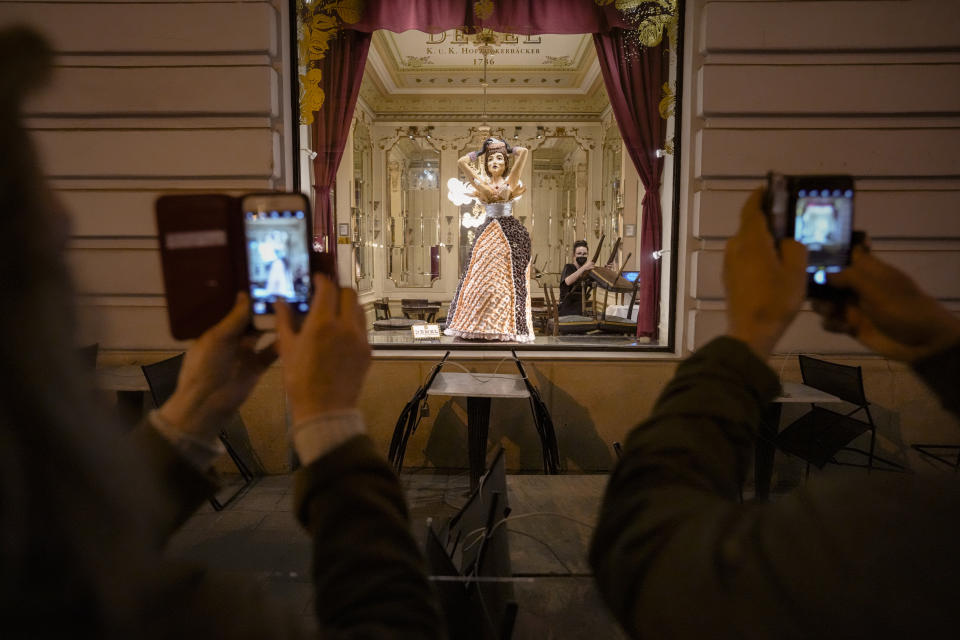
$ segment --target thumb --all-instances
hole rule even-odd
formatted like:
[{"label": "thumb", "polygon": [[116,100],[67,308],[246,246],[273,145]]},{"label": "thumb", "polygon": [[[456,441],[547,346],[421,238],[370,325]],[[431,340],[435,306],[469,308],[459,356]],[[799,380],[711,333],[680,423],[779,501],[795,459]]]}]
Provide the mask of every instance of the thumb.
[{"label": "thumb", "polygon": [[792,239],[785,239],[780,242],[781,261],[787,273],[797,273],[804,272],[806,268],[808,252],[806,246]]},{"label": "thumb", "polygon": [[226,316],[221,320],[211,329],[210,334],[217,339],[230,339],[240,337],[250,326],[250,317],[249,313],[250,301],[248,294],[241,292],[237,294],[235,304]]}]

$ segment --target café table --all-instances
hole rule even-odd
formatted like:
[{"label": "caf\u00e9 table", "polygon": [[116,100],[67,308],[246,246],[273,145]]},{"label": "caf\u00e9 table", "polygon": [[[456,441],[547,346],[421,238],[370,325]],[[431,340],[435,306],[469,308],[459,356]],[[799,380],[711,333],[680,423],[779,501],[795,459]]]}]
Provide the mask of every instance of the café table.
[{"label": "caf\u00e9 table", "polygon": [[441,307],[441,303],[410,303],[402,304],[401,310],[406,318],[414,318],[429,322],[433,322]]},{"label": "caf\u00e9 table", "polygon": [[841,403],[844,401],[833,395],[798,382],[782,382],[782,395],[775,398],[764,410],[755,447],[755,498],[760,501],[768,501],[771,484],[776,447],[775,443],[779,427],[783,404]]},{"label": "caf\u00e9 table", "polygon": [[145,398],[150,389],[146,379],[139,365],[123,365],[97,368],[95,372],[96,387],[106,391],[113,391],[116,395],[116,404],[118,413],[125,424],[134,425],[143,417]]},{"label": "caf\u00e9 table", "polygon": [[467,398],[468,434],[468,449],[471,489],[476,488],[480,478],[485,473],[491,402],[491,398],[531,398],[522,376],[515,374],[462,373],[456,372],[439,372],[427,391],[427,395],[458,396]]}]

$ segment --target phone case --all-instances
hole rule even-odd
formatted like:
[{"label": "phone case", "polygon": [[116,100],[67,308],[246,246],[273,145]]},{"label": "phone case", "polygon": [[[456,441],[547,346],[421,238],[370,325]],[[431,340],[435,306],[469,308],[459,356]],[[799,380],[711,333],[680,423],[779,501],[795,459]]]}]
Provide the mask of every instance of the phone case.
[{"label": "phone case", "polygon": [[179,340],[196,338],[223,318],[233,306],[238,292],[246,289],[246,260],[243,250],[242,216],[239,199],[223,194],[204,194],[200,195],[169,195],[160,197],[156,203],[156,216],[163,275],[171,334]]}]

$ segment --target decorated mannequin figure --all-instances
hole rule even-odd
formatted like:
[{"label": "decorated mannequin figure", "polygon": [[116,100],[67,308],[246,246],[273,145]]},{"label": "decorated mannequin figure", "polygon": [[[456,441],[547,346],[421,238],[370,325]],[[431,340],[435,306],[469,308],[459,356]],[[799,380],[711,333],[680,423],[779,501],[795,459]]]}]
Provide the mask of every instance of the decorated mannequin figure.
[{"label": "decorated mannequin figure", "polygon": [[[479,152],[472,152],[459,159],[459,166],[468,175],[468,182],[464,183],[454,178],[448,181],[448,198],[458,206],[476,202],[483,211],[477,216],[464,214],[463,226],[476,227],[475,240],[470,250],[466,269],[459,283],[448,313],[446,334],[463,338],[502,341],[530,342],[534,340],[529,289],[531,242],[529,234],[523,224],[512,215],[513,204],[526,189],[519,180],[528,159],[528,150],[522,147],[511,147],[498,138],[487,138]],[[479,159],[479,168],[473,165]]]}]

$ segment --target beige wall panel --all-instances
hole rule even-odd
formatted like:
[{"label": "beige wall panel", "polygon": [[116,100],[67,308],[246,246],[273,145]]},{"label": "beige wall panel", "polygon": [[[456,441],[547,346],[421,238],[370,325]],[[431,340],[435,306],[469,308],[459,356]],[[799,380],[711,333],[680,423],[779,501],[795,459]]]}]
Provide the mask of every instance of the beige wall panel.
[{"label": "beige wall panel", "polygon": [[127,191],[61,190],[56,193],[71,219],[71,233],[73,237],[133,236],[154,237],[156,233],[154,202],[161,192],[151,191]]},{"label": "beige wall panel", "polygon": [[[528,368],[549,406],[556,426],[562,460],[569,471],[579,470],[581,463],[612,463],[611,442],[621,441],[637,422],[648,416],[656,396],[675,372],[676,363],[656,361],[615,364],[558,362],[537,364]],[[880,445],[883,451],[902,451],[903,443],[942,440],[956,436],[957,422],[941,409],[937,400],[906,367],[875,357],[828,354],[830,361],[863,367],[866,396],[882,408],[897,413],[898,432],[893,434],[880,430]],[[378,450],[386,454],[396,417],[434,362],[382,360],[374,359],[360,404]],[[277,364],[270,368],[240,410],[254,449],[269,473],[281,473],[289,470],[289,451],[281,368]],[[466,470],[466,417],[463,400],[430,395],[431,416],[425,418],[409,445],[404,468],[439,465]],[[528,417],[529,410],[522,401],[493,402],[490,451],[501,445],[507,449],[508,469],[541,472],[539,445]],[[167,351],[101,351],[100,366],[156,362],[182,350],[182,346],[170,346]],[[785,380],[801,380],[795,353],[773,356],[768,363]],[[625,380],[614,402],[609,396],[610,384],[602,390],[600,378],[623,375]],[[496,365],[463,362],[472,370],[490,370]],[[593,386],[583,386],[590,378],[599,378]],[[803,353],[824,353],[809,348]],[[515,418],[514,426],[503,422]]]},{"label": "beige wall panel", "polygon": [[910,2],[894,1],[846,1],[708,2],[703,10],[700,47],[702,52],[857,51],[896,50],[933,50],[960,47],[960,4],[951,0],[915,0]]},{"label": "beige wall panel", "polygon": [[274,139],[279,136],[268,129],[236,130],[146,130],[34,131],[33,136],[39,148],[45,173],[50,177],[131,177],[272,176],[280,166]]},{"label": "beige wall panel", "polygon": [[[550,410],[556,431],[561,458],[566,469],[591,471],[608,470],[614,461],[612,442],[623,440],[624,434],[650,411],[656,398],[672,374],[676,364],[656,361],[604,363],[600,362],[539,362],[526,364],[527,370]],[[400,411],[426,377],[435,362],[374,359],[360,403],[371,435],[380,450],[386,452]],[[430,416],[424,418],[408,445],[404,466],[426,466],[444,468],[465,468],[467,464],[466,399],[429,395]],[[492,402],[489,447],[491,453],[501,444],[506,449],[508,469],[542,469],[540,447],[527,400],[496,400]],[[472,372],[493,372],[497,363],[461,361]],[[513,364],[503,363],[499,372],[514,371]],[[448,366],[447,370],[460,371],[456,367]]]},{"label": "beige wall panel", "polygon": [[[878,251],[874,254],[880,259],[907,273],[929,294],[940,299],[960,299],[960,252],[948,251]],[[696,251],[692,257],[692,296],[699,299],[724,299],[725,295],[722,278],[723,251]]]},{"label": "beige wall panel", "polygon": [[699,72],[700,92],[699,116],[800,114],[804,115],[903,114],[936,114],[960,112],[960,64],[934,65],[705,65]]},{"label": "beige wall panel", "polygon": [[240,195],[246,191],[213,186],[206,188],[201,186],[194,190],[188,191],[180,189],[163,191],[153,190],[134,191],[112,190],[57,190],[57,195],[71,220],[71,236],[75,238],[92,237],[156,237],[155,206],[156,198],[166,193],[181,194],[214,192]]},{"label": "beige wall panel", "polygon": [[[960,191],[868,191],[858,190],[856,195],[855,228],[866,230],[874,238],[896,238],[949,239],[960,238]],[[746,190],[718,191],[698,191],[694,196],[694,236],[701,238],[719,238],[728,237],[736,233],[739,222],[740,210],[750,192]]]},{"label": "beige wall panel", "polygon": [[897,129],[787,130],[711,129],[697,132],[696,177],[762,177],[771,168],[788,174],[819,173],[842,173],[857,176],[892,177],[919,176],[960,176],[960,159],[955,152],[960,146],[960,128],[945,129]]},{"label": "beige wall panel", "polygon": [[164,295],[164,291],[158,250],[136,249],[70,249],[65,253],[78,291],[87,294],[121,294]]},{"label": "beige wall panel", "polygon": [[879,251],[875,254],[880,258],[911,276],[923,290],[930,295],[939,299],[960,299],[960,252],[954,251],[930,251],[926,252],[906,251]]},{"label": "beige wall panel", "polygon": [[78,340],[81,344],[98,342],[103,350],[120,349],[153,350],[167,349],[183,351],[188,344],[175,340],[170,335],[166,306],[121,306],[86,303],[81,300],[79,307],[79,314],[82,330]]},{"label": "beige wall panel", "polygon": [[[282,367],[276,363],[266,371],[239,411],[252,446],[268,474],[287,473],[290,469],[290,442],[287,436],[286,421],[286,398],[283,390]],[[236,468],[227,466],[226,471],[236,474]]]},{"label": "beige wall panel", "polygon": [[26,115],[178,115],[182,114],[251,115],[278,115],[277,103],[279,76],[271,67],[200,67],[96,68],[62,67],[56,70],[51,85],[25,105]]},{"label": "beige wall panel", "polygon": [[[849,336],[825,332],[820,325],[820,317],[812,311],[801,311],[791,326],[775,347],[775,353],[822,353],[826,354],[843,353],[865,353],[867,350]],[[726,331],[726,312],[722,310],[694,310],[689,312],[688,323],[688,348],[697,349]]]},{"label": "beige wall panel", "polygon": [[211,53],[218,52],[269,53],[277,53],[277,13],[269,2],[247,3],[187,3],[169,4],[139,3],[121,4],[113,3],[97,4],[30,2],[0,2],[0,25],[16,23],[33,25],[50,40],[56,51],[63,53]]}]

